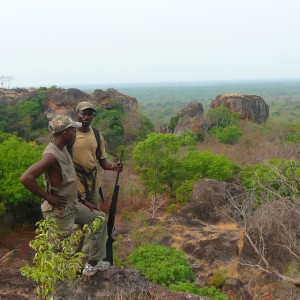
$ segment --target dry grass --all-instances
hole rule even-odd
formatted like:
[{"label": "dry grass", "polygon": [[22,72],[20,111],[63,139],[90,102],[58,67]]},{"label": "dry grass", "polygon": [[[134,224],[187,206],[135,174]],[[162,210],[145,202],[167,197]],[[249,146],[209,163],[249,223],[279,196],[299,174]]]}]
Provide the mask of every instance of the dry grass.
[{"label": "dry grass", "polygon": [[214,226],[217,230],[224,231],[228,231],[237,230],[238,228],[238,227],[236,223],[220,222]]}]

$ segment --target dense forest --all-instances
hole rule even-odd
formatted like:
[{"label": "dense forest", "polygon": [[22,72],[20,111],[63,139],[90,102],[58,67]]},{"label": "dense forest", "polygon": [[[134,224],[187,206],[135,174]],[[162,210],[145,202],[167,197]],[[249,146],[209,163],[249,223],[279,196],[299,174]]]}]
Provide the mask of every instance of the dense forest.
[{"label": "dense forest", "polygon": [[[119,207],[119,226],[128,228],[127,233],[120,230],[115,251],[116,265],[139,268],[150,281],[163,285],[174,291],[183,291],[218,299],[236,299],[224,289],[226,279],[234,276],[246,281],[245,286],[253,296],[271,295],[271,299],[281,299],[290,293],[296,300],[300,274],[299,261],[299,223],[285,223],[289,220],[297,220],[300,215],[299,202],[300,187],[299,183],[300,169],[299,157],[300,135],[300,82],[286,81],[287,82],[180,84],[172,86],[117,87],[119,91],[137,98],[140,110],[139,117],[141,128],[133,132],[126,131],[126,115],[123,108],[113,100],[108,111],[105,107],[97,107],[93,125],[100,129],[106,141],[108,153],[112,159],[117,159],[121,149],[125,149],[125,169],[121,177],[121,203]],[[238,184],[244,191],[243,198],[228,197],[228,206],[223,207],[223,224],[235,224],[234,230],[243,236],[240,241],[241,247],[249,242],[259,260],[243,262],[249,269],[253,267],[272,277],[262,279],[256,278],[257,274],[246,271],[231,270],[229,264],[213,260],[201,271],[192,268],[182,249],[177,249],[164,245],[169,231],[176,228],[161,221],[182,212],[190,205],[193,189],[198,183],[207,182]],[[41,217],[38,213],[40,201],[23,188],[19,182],[19,177],[27,167],[39,158],[48,139],[47,122],[44,113],[47,88],[40,88],[36,96],[26,101],[21,100],[11,107],[0,103],[0,200],[1,235],[9,231],[9,227],[35,221]],[[263,125],[241,120],[237,114],[224,107],[210,109],[210,103],[217,95],[225,93],[252,94],[262,96],[270,108],[269,118]],[[164,123],[168,124],[181,109],[191,102],[201,102],[204,108],[207,127],[200,135],[188,131],[181,135],[158,133],[158,128]],[[286,216],[280,219],[272,209],[270,203],[280,203],[293,208],[293,214],[284,211]],[[112,175],[104,173],[102,178],[104,190],[109,198],[112,188]],[[203,276],[210,278],[203,288],[197,285],[195,279]],[[274,223],[272,236],[278,236],[281,240],[269,240],[269,227]],[[276,254],[270,261],[266,254],[266,250]],[[202,261],[191,254],[188,259],[196,261]],[[155,265],[158,273],[149,268],[149,264]],[[276,264],[284,256],[286,264]],[[159,264],[155,257],[161,257]],[[91,87],[83,87],[87,92]],[[169,267],[161,268],[162,263]],[[260,210],[264,213],[259,218]],[[269,221],[263,224],[262,219]],[[210,226],[204,222],[202,226]]]}]

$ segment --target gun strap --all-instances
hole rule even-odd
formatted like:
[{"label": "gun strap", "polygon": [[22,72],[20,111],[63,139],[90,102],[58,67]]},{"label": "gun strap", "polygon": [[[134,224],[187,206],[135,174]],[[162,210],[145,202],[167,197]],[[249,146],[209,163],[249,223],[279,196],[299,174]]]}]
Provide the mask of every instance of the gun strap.
[{"label": "gun strap", "polygon": [[[97,173],[97,169],[95,168],[91,171],[90,172],[86,172],[84,168],[81,166],[75,163],[74,162],[75,169],[79,178],[81,181],[84,187],[86,195],[87,200],[91,200],[91,198],[95,191],[96,181]],[[92,185],[91,189],[89,189],[88,182],[88,178],[89,180],[92,176]]]}]

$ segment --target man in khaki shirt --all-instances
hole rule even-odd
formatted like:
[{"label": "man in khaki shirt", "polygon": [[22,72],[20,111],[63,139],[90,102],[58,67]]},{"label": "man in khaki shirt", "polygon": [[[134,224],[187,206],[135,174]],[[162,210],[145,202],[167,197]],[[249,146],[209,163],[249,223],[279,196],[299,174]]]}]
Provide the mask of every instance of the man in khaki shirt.
[{"label": "man in khaki shirt", "polygon": [[88,201],[92,203],[99,209],[100,203],[99,191],[100,185],[97,174],[97,161],[99,161],[100,166],[105,170],[110,170],[118,172],[122,171],[123,167],[121,163],[114,164],[108,161],[106,157],[105,147],[105,143],[102,136],[98,131],[100,143],[100,150],[98,147],[95,130],[90,125],[92,121],[95,110],[90,102],[84,101],[77,104],[76,110],[78,122],[82,122],[82,127],[77,130],[76,139],[72,147],[72,157],[78,178],[78,187],[81,192],[85,194]]}]

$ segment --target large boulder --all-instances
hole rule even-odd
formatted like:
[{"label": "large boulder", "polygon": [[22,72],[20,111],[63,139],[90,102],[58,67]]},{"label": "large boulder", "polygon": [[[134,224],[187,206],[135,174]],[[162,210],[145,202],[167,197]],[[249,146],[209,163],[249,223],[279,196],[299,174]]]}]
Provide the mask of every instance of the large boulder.
[{"label": "large boulder", "polygon": [[75,115],[75,109],[78,103],[82,101],[90,101],[92,97],[88,94],[83,92],[78,89],[72,88],[68,89],[57,88],[53,89],[49,89],[47,92],[47,99],[45,104],[47,108],[46,112],[48,120],[52,118],[58,114],[66,114],[70,115],[74,117]]},{"label": "large boulder", "polygon": [[300,256],[300,235],[299,231],[300,225],[300,204],[299,199],[295,200],[289,199],[282,199],[276,201],[268,202],[264,204],[256,210],[252,217],[248,219],[246,228],[249,238],[251,239],[252,243],[246,237],[242,249],[240,258],[244,264],[247,263],[250,265],[258,265],[261,263],[264,268],[268,269],[261,258],[257,253],[253,246],[254,244],[257,249],[270,265],[281,272],[285,272],[288,266],[293,262],[299,265],[299,259],[295,259]]},{"label": "large boulder", "polygon": [[190,103],[190,104],[179,112],[173,119],[175,122],[173,132],[175,134],[181,134],[189,130],[197,134],[201,131],[201,126],[203,122],[204,118],[204,112],[203,107],[201,103]]},{"label": "large boulder", "polygon": [[178,213],[178,217],[188,223],[196,225],[198,223],[204,222],[206,223],[215,224],[219,222],[222,218],[219,212],[221,208],[229,205],[229,199],[232,197],[237,197],[244,194],[245,192],[243,188],[240,184],[235,182],[233,183],[222,182],[214,180],[208,179],[201,179],[194,185],[190,199],[190,203],[186,206]]},{"label": "large boulder", "polygon": [[35,89],[31,89],[18,88],[14,89],[0,89],[0,104],[9,105],[14,105],[20,100],[27,100],[33,97],[37,94],[37,90]]},{"label": "large boulder", "polygon": [[126,115],[126,119],[125,121],[127,126],[123,126],[132,130],[136,130],[141,127],[141,123],[137,115],[138,107],[138,103],[135,97],[132,97],[119,92],[112,88],[110,88],[105,91],[100,89],[96,89],[92,95],[91,93],[92,101],[97,105],[104,105],[109,109],[114,104],[113,102],[119,103],[123,108]]},{"label": "large boulder", "polygon": [[211,104],[211,108],[215,108],[219,106],[224,106],[228,107],[232,111],[237,112],[242,120],[252,121],[259,124],[264,122],[268,119],[269,115],[269,107],[261,96],[253,95],[228,94],[222,94],[224,95],[219,95],[213,100]]}]

